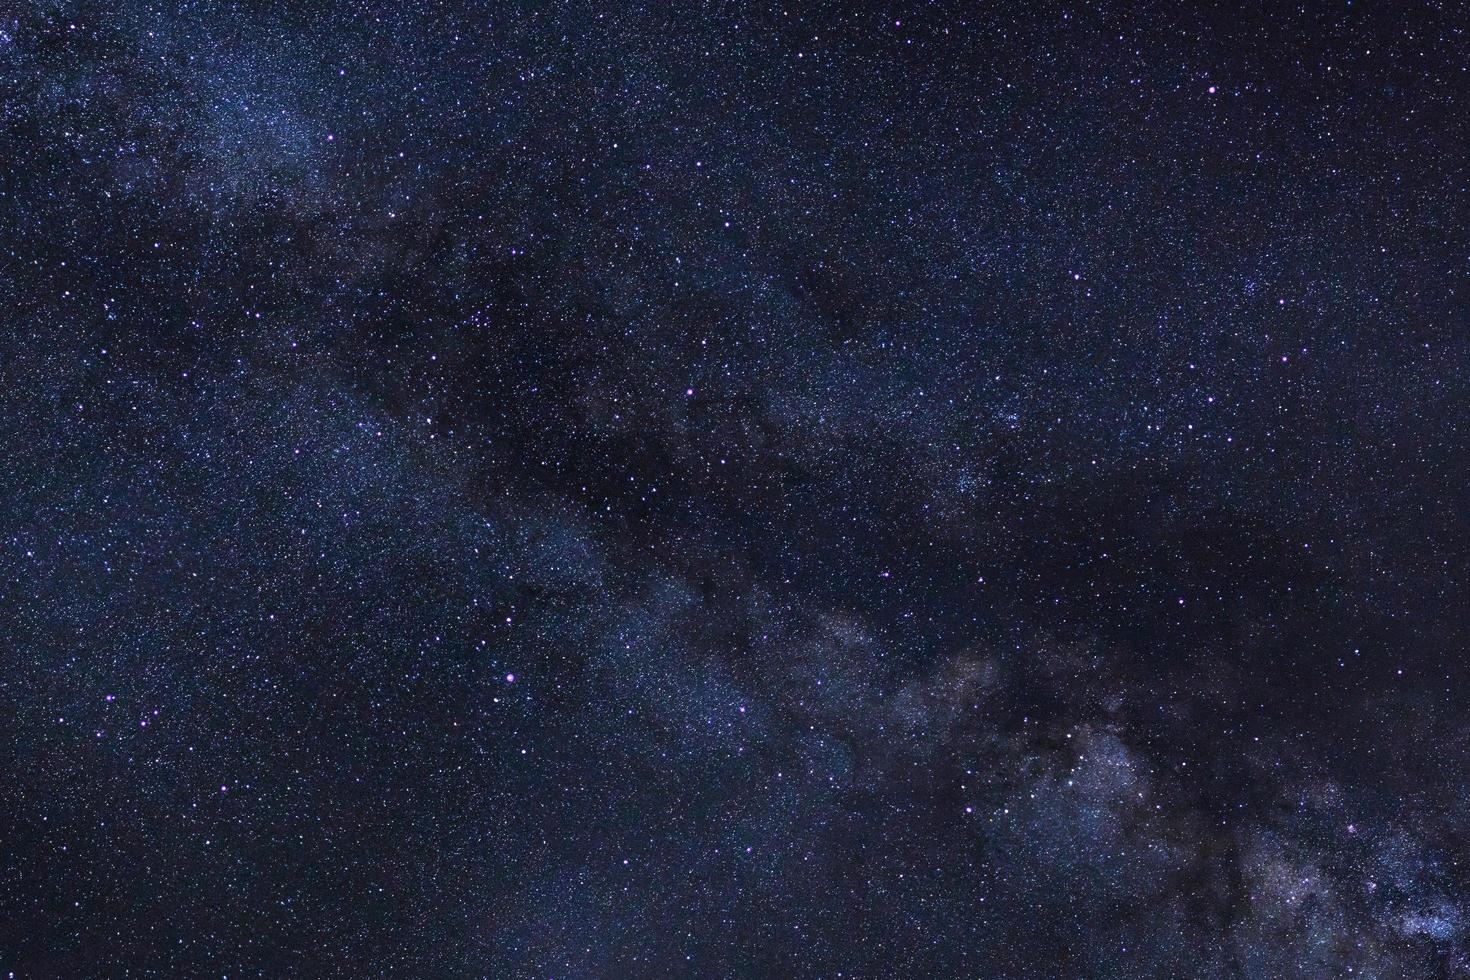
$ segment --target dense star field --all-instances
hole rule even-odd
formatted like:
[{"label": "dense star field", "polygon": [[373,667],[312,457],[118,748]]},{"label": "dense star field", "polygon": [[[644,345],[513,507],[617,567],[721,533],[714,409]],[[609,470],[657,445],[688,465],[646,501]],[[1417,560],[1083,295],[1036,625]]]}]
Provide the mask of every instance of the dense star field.
[{"label": "dense star field", "polygon": [[803,3],[25,0],[0,11],[0,896],[0,973],[17,977],[1409,978],[1470,977],[1470,15],[1460,4]]}]

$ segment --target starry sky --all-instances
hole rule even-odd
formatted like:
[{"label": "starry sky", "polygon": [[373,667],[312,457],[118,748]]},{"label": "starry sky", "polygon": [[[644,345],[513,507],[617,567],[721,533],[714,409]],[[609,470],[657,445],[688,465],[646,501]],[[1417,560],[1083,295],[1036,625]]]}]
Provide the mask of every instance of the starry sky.
[{"label": "starry sky", "polygon": [[0,896],[0,970],[13,977],[191,976],[1029,978],[1470,978],[1470,10],[1458,3],[886,3],[21,0],[0,11]]}]

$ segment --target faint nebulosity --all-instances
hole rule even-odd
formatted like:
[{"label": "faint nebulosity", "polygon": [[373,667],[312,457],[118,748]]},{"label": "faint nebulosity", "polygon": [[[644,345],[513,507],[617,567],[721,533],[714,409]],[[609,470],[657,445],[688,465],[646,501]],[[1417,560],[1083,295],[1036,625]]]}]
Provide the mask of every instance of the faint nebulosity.
[{"label": "faint nebulosity", "polygon": [[0,639],[0,972],[17,977],[146,977],[1470,978],[1470,13],[1462,4],[880,3],[23,0],[0,12]]}]

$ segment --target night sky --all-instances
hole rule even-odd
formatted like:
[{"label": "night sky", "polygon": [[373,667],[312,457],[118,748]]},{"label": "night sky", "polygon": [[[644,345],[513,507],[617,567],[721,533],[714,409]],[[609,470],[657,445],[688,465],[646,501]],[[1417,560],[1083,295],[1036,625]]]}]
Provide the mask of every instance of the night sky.
[{"label": "night sky", "polygon": [[220,977],[1407,978],[1470,978],[1470,7],[1452,3],[803,3],[25,0],[0,10],[0,972],[19,978]]}]

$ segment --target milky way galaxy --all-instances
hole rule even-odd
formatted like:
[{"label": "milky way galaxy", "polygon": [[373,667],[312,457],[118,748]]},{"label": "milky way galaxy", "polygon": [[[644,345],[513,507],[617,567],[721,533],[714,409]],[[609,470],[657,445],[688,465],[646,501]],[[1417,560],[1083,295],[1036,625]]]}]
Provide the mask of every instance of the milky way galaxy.
[{"label": "milky way galaxy", "polygon": [[0,824],[0,974],[28,977],[1041,978],[1470,978],[1470,10],[1458,4],[885,3],[21,0],[0,14]]}]

